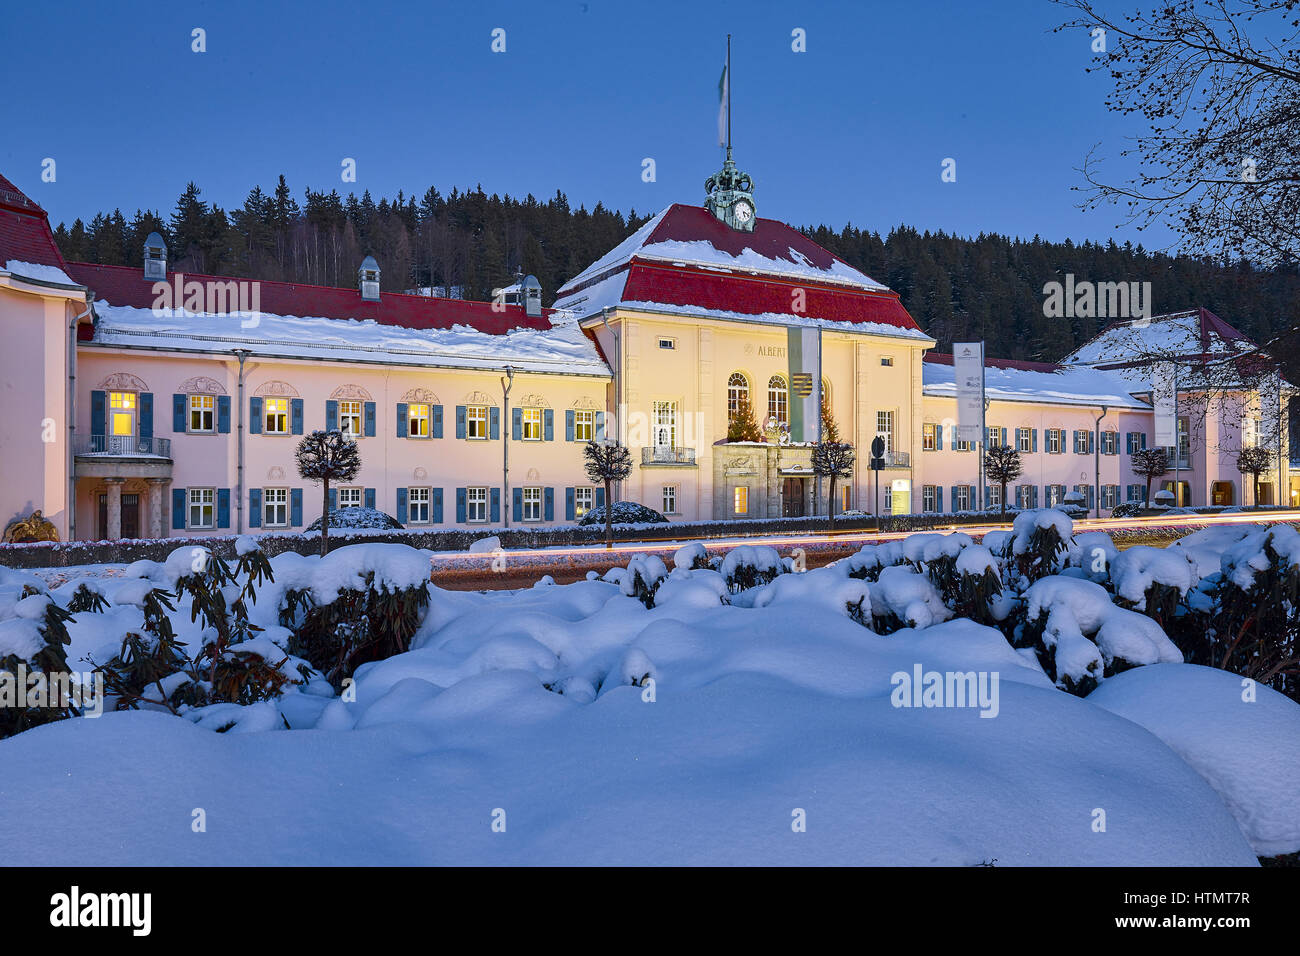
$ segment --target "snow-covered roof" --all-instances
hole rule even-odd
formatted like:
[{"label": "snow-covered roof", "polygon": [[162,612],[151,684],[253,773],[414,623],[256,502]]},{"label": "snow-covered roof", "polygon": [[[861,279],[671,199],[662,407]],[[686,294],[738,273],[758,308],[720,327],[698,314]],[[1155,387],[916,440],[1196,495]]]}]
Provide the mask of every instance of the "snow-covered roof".
[{"label": "snow-covered roof", "polygon": [[[1114,373],[1086,367],[1052,366],[1045,363],[1003,362],[991,359],[986,361],[985,381],[987,399],[1055,405],[1086,405],[1150,409],[1149,405],[1132,394],[1130,384]],[[955,371],[950,355],[927,354],[923,363],[923,394],[931,396],[956,397]]]},{"label": "snow-covered roof", "polygon": [[2,271],[24,278],[42,282],[73,286],[77,285],[59,266],[30,263],[17,260],[8,260],[5,264]]},{"label": "snow-covered roof", "polygon": [[611,374],[590,340],[574,322],[543,329],[520,328],[500,334],[488,333],[461,324],[448,328],[413,329],[366,320],[289,316],[263,313],[253,316],[178,313],[170,318],[164,312],[97,301],[98,321],[90,345],[229,354],[235,348],[245,349],[258,356],[295,359],[342,360],[363,363],[440,367],[499,369],[507,363],[520,370],[606,377]]},{"label": "snow-covered roof", "polygon": [[1197,309],[1113,323],[1089,341],[1062,359],[1062,364],[1077,365],[1102,365],[1132,362],[1136,359],[1232,354],[1253,348],[1253,344],[1246,336],[1206,309]]}]

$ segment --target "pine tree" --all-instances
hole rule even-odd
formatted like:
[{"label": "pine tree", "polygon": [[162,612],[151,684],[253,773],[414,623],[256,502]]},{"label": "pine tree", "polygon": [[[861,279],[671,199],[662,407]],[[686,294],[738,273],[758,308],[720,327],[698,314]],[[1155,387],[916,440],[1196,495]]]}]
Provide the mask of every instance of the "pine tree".
[{"label": "pine tree", "polygon": [[727,436],[727,442],[757,442],[762,440],[761,432],[755,418],[752,406],[747,395],[743,395],[738,399],[736,412],[729,418]]}]

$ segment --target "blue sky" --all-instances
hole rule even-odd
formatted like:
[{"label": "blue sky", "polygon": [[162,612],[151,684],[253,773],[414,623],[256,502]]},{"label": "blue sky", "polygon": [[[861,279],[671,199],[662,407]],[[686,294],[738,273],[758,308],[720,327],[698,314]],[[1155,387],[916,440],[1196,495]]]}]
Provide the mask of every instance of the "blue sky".
[{"label": "blue sky", "polygon": [[[1063,11],[1045,0],[854,3],[562,0],[519,2],[324,3],[33,3],[9,10],[0,102],[0,170],[49,210],[55,223],[120,205],[128,215],[144,204],[168,213],[187,180],[197,181],[208,200],[235,207],[254,183],[269,188],[283,171],[300,200],[304,186],[383,195],[481,183],[488,192],[549,196],[561,188],[572,202],[651,212],[673,202],[701,202],[705,178],[718,167],[716,93],[727,31],[733,34],[733,126],[737,163],[755,178],[759,214],[799,224],[853,224],[885,232],[899,222],[966,235],[989,231],[1057,239],[1125,239],[1165,248],[1172,234],[1121,227],[1117,211],[1080,212],[1077,168],[1094,143],[1114,157],[1137,127],[1103,109],[1107,80],[1084,72],[1091,55],[1086,33],[1050,33]],[[357,162],[356,186],[339,179],[345,156]],[[207,53],[191,52],[191,29],[206,30]],[[791,30],[806,30],[807,53],[791,52]],[[506,53],[491,52],[491,30],[506,29]],[[41,161],[57,161],[57,182],[41,182]],[[957,183],[941,182],[941,162],[957,161]],[[642,160],[655,159],[656,182],[642,182]]]}]

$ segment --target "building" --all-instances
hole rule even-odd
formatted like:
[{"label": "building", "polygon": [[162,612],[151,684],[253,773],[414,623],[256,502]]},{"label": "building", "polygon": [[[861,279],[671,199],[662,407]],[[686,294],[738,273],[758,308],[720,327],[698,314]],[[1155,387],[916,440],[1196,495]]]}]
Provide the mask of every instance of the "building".
[{"label": "building", "polygon": [[[40,207],[0,177],[0,318],[7,336],[0,367],[10,414],[0,424],[0,524],[41,510],[64,539],[177,536],[303,528],[329,507],[372,506],[413,528],[569,524],[604,500],[584,474],[582,446],[587,439],[618,438],[632,450],[635,471],[618,493],[680,520],[796,516],[826,512],[809,459],[825,420],[860,451],[858,468],[837,492],[836,508],[905,513],[961,511],[996,502],[996,490],[981,481],[977,455],[954,439],[956,399],[951,356],[941,356],[892,292],[783,223],[758,217],[752,182],[727,156],[702,206],[672,205],[560,288],[553,308],[543,308],[537,280],[521,277],[489,304],[444,296],[379,293],[380,263],[366,256],[352,289],[174,273],[162,237],[150,236],[138,268],[64,262]],[[1058,365],[991,360],[987,363],[989,439],[1013,443],[1023,452],[1025,476],[1007,492],[1011,506],[1044,506],[1078,490],[1098,512],[1143,495],[1127,455],[1152,437],[1149,375],[1112,354],[1116,336],[1109,330]],[[296,435],[335,427],[359,442],[363,467],[356,481],[323,493],[296,475]],[[1186,472],[1177,478],[1189,503],[1239,503],[1241,482],[1227,431],[1204,455],[1189,433]],[[745,402],[755,409],[765,440],[727,441],[729,424]],[[878,476],[865,466],[866,450],[878,435],[886,448]],[[1208,324],[1215,335],[1239,334],[1216,318]]]}]

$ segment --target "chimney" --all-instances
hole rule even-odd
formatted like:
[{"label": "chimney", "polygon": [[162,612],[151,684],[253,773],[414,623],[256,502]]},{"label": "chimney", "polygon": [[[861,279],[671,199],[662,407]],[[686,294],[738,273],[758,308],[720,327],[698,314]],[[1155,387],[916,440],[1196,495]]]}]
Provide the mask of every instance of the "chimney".
[{"label": "chimney", "polygon": [[362,301],[380,301],[380,270],[378,264],[372,255],[367,255],[358,270],[359,284]]},{"label": "chimney", "polygon": [[143,264],[145,278],[157,281],[165,281],[167,269],[167,250],[165,242],[159,233],[155,231],[148,236],[145,242]]},{"label": "chimney", "polygon": [[541,295],[542,290],[539,282],[536,277],[530,274],[523,279],[523,302],[526,316],[539,318],[542,314]]}]

